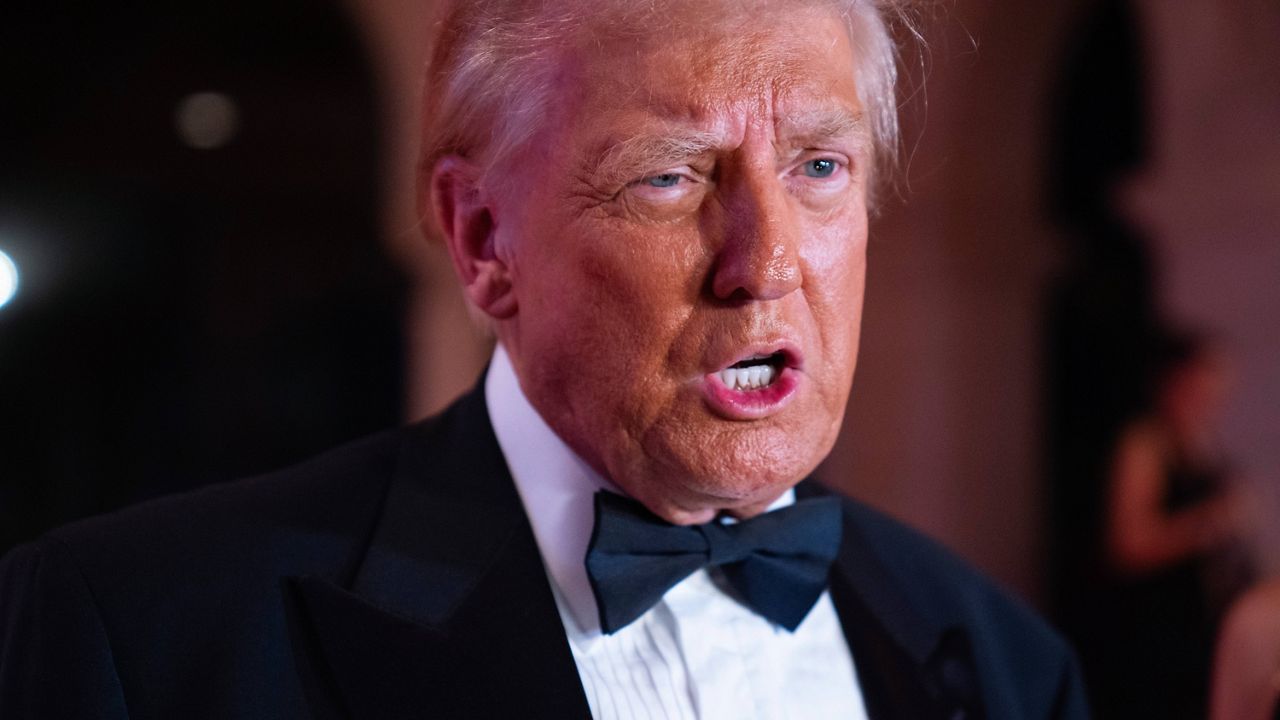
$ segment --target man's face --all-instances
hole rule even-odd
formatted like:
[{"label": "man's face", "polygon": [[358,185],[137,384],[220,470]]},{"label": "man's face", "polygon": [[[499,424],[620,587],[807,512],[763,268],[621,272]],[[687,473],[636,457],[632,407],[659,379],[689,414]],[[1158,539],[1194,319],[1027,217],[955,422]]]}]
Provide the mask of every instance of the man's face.
[{"label": "man's face", "polygon": [[675,19],[676,30],[585,37],[560,62],[556,98],[530,152],[493,172],[505,184],[493,206],[495,252],[508,268],[517,311],[497,326],[530,401],[563,439],[592,466],[658,514],[678,523],[709,521],[720,509],[744,516],[757,513],[812,470],[829,453],[841,423],[855,365],[864,285],[869,137],[854,81],[854,57],[845,28],[834,13],[764,6],[745,20],[743,10]]}]

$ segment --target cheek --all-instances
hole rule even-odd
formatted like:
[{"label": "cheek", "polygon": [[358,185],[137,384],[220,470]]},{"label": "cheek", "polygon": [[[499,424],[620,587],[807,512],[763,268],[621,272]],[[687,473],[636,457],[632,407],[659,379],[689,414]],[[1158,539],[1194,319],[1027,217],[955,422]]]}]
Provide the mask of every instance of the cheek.
[{"label": "cheek", "polygon": [[629,228],[627,232],[594,232],[591,237],[600,239],[581,252],[575,252],[569,261],[574,266],[569,270],[584,287],[584,293],[618,313],[614,320],[619,326],[651,327],[658,332],[668,327],[674,319],[684,315],[696,299],[702,279],[699,273],[699,245],[696,236],[691,240],[686,229],[668,226]]},{"label": "cheek", "polygon": [[826,416],[838,425],[848,398],[856,365],[866,268],[866,244],[865,225],[852,224],[853,232],[835,223],[816,229],[818,242],[814,242],[805,257],[805,290],[807,302],[815,322],[819,350],[809,370],[818,387],[817,401],[825,408]]},{"label": "cheek", "polygon": [[619,387],[653,378],[659,366],[665,365],[693,307],[688,299],[697,293],[697,254],[673,227],[620,229],[588,225],[568,228],[526,265],[523,280],[536,284],[526,293],[530,301],[521,311],[539,316],[533,322],[555,331],[542,335],[556,347],[545,348],[551,352],[572,352],[592,360],[590,364]]},{"label": "cheek", "polygon": [[865,287],[866,245],[865,225],[855,225],[852,233],[838,225],[827,225],[814,230],[815,242],[809,244],[803,256],[805,279],[805,292],[827,342],[838,343],[842,334],[845,342],[856,344],[856,334],[859,324]]}]

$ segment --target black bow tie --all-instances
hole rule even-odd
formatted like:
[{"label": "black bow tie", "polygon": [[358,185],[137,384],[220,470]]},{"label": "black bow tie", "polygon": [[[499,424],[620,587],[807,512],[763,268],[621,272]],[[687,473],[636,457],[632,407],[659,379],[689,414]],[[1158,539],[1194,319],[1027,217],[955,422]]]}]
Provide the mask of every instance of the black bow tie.
[{"label": "black bow tie", "polygon": [[834,497],[811,499],[731,525],[715,522],[690,526],[672,525],[654,515],[637,502],[603,490],[595,495],[595,526],[586,557],[587,573],[596,599],[603,631],[609,635],[628,625],[656,604],[669,589],[700,568],[718,566],[737,599],[789,631],[795,630],[826,588],[831,564],[837,554],[842,530],[840,502]]}]

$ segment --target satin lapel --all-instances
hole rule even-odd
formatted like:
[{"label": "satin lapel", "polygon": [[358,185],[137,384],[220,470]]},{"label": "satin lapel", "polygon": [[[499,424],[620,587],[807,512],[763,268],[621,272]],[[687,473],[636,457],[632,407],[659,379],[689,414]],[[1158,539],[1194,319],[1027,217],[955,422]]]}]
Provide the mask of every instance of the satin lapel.
[{"label": "satin lapel", "polygon": [[588,707],[531,531],[490,426],[481,388],[476,389],[442,416],[412,431],[367,551],[347,589],[317,578],[292,578],[286,589],[294,617],[295,652],[317,718],[460,717],[589,718]]},{"label": "satin lapel", "polygon": [[[965,628],[937,624],[914,608],[899,584],[876,555],[855,515],[845,510],[840,554],[832,570],[831,594],[857,667],[858,677],[871,720],[982,720],[984,715],[973,656]],[[797,488],[798,498],[830,493],[808,480]]]}]

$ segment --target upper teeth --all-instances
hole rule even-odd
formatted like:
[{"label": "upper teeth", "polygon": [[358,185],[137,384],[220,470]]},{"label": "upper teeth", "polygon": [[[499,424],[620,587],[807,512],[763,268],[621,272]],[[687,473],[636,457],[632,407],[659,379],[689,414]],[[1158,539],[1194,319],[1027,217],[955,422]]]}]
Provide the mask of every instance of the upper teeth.
[{"label": "upper teeth", "polygon": [[767,386],[772,382],[775,371],[773,367],[767,364],[739,368],[728,368],[721,370],[718,374],[725,386],[730,389],[756,389]]}]

